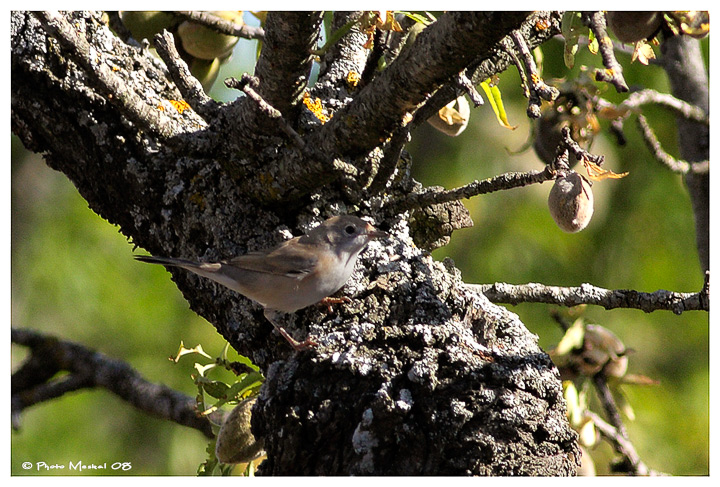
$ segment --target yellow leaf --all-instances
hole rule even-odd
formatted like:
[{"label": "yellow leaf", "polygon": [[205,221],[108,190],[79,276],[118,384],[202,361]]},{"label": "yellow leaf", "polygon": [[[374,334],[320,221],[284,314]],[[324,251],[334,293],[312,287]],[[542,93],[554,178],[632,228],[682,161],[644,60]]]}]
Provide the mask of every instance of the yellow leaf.
[{"label": "yellow leaf", "polygon": [[490,79],[482,81],[481,85],[496,116],[498,121],[502,126],[512,130],[514,130],[518,127],[510,125],[503,104],[500,91],[496,84],[492,84]]},{"label": "yellow leaf", "polygon": [[174,362],[177,363],[180,357],[188,354],[195,353],[199,354],[207,358],[212,359],[212,357],[205,352],[199,343],[196,347],[190,349],[185,347],[183,342],[181,341],[178,352],[175,357],[170,357],[169,359]]}]

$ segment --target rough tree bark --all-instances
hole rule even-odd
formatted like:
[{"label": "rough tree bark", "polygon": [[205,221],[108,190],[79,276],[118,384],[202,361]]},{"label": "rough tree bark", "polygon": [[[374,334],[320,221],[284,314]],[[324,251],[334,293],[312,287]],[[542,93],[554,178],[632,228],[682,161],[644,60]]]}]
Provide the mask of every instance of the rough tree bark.
[{"label": "rough tree bark", "polygon": [[[680,99],[691,103],[703,109],[709,114],[709,90],[707,73],[704,65],[699,43],[696,39],[688,36],[673,36],[663,43],[664,59],[664,66],[667,73],[673,95]],[[696,234],[696,243],[703,272],[709,270],[709,189],[710,181],[709,172],[700,174],[690,171],[684,179],[689,192],[695,218]],[[678,139],[681,157],[688,162],[709,161],[709,126],[692,121],[684,117],[677,117]]]},{"label": "rough tree bark", "polygon": [[[279,125],[247,95],[227,104],[190,102],[194,110],[176,111],[167,101],[184,99],[163,63],[146,50],[123,42],[111,32],[100,13],[82,12],[40,15],[12,12],[12,129],[29,149],[43,153],[49,166],[68,175],[92,209],[119,228],[133,243],[155,254],[220,259],[272,245],[333,215],[351,213],[373,217],[393,238],[372,244],[360,258],[357,271],[343,292],[354,300],[333,312],[311,307],[287,318],[287,328],[299,338],[310,332],[320,344],[315,351],[296,353],[274,334],[258,305],[210,282],[181,271],[172,276],[194,310],[209,320],[234,348],[260,365],[267,379],[253,414],[253,432],[264,439],[268,457],[258,472],[264,475],[410,474],[563,475],[573,474],[579,461],[575,434],[568,425],[558,371],[517,316],[462,285],[460,273],[449,264],[439,263],[413,244],[414,211],[395,212],[409,193],[424,190],[403,171],[391,138],[403,130],[403,121],[436,92],[447,100],[456,96],[447,84],[468,66],[486,77],[509,65],[499,41],[517,28],[531,48],[559,31],[559,14],[511,12],[447,13],[420,35],[389,68],[375,75],[365,87],[354,89],[344,81],[351,70],[363,74],[369,51],[361,46],[367,39],[356,26],[326,56],[319,80],[309,91],[334,117],[324,125],[299,103],[308,83],[310,50],[315,48],[321,12],[269,13],[266,26],[267,36],[256,69],[258,94],[284,116]],[[441,220],[424,241],[437,241],[468,222],[468,216],[454,204],[437,205],[431,213]],[[288,123],[301,143],[279,128]],[[383,174],[388,181],[372,185],[375,174]]]}]

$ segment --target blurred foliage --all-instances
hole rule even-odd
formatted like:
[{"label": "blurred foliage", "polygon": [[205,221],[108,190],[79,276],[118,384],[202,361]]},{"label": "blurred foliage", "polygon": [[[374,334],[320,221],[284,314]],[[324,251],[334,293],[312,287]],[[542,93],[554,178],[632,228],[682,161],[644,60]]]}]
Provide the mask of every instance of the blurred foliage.
[{"label": "blurred foliage", "polygon": [[[194,396],[192,361],[169,362],[182,340],[188,347],[200,343],[209,354],[219,355],[225,342],[211,326],[192,312],[162,267],[139,265],[131,257],[134,248],[116,229],[93,213],[64,176],[47,168],[39,155],[28,155],[13,137],[12,156],[11,308],[13,326],[36,329],[78,342],[113,357],[123,359],[150,379]],[[599,136],[590,151],[605,155],[605,167],[617,172],[630,171],[628,178],[594,183],[596,211],[588,228],[577,234],[565,234],[554,225],[546,206],[550,183],[476,197],[464,202],[471,213],[476,227],[456,232],[449,245],[434,252],[435,259],[453,258],[467,282],[541,283],[571,287],[586,282],[613,289],[698,291],[702,286],[689,199],[680,176],[668,172],[652,159],[631,122],[626,124],[627,145],[619,148],[612,136]],[[661,381],[657,386],[626,388],[637,419],[627,424],[631,439],[648,467],[677,475],[707,475],[709,471],[709,321],[707,313],[690,312],[677,316],[669,312],[609,311],[590,306],[583,315],[586,321],[608,327],[634,352],[630,358],[629,370]],[[205,458],[206,438],[199,432],[142,414],[108,392],[101,390],[78,392],[24,411],[20,430],[12,433],[12,475],[73,474],[67,470],[55,471],[22,470],[21,462],[56,464],[132,462],[132,475],[193,475]],[[500,87],[510,123],[519,127],[513,131],[500,126],[488,105],[473,110],[467,130],[457,138],[447,137],[426,125],[418,129],[410,145],[414,177],[426,185],[439,184],[449,188],[506,172],[543,168],[531,149],[517,154],[532,132],[517,71],[513,68],[500,76]],[[522,304],[511,308],[538,337],[540,345],[549,351],[564,334],[551,317],[549,305]],[[576,75],[580,65],[600,66],[600,59],[581,48],[572,71],[564,67],[562,41],[544,44],[544,79]],[[629,56],[620,55],[628,85],[669,91],[662,68],[630,64]],[[256,42],[240,41],[231,62],[222,66],[219,80],[253,70]],[[646,114],[668,152],[677,155],[674,117],[665,110],[649,109]],[[606,444],[592,451],[599,473],[605,472],[614,452]],[[221,100],[233,99],[236,94],[217,82],[211,94]],[[12,346],[13,369],[22,361],[24,349]],[[623,98],[606,87],[608,98],[617,101]]]}]

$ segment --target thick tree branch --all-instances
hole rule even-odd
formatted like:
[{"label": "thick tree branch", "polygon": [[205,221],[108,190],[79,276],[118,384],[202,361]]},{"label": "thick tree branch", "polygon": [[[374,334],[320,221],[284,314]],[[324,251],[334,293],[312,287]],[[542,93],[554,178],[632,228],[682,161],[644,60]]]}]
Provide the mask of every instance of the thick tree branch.
[{"label": "thick tree branch", "polygon": [[[699,107],[709,114],[709,94],[708,77],[698,40],[686,35],[669,37],[661,46],[666,61],[663,65],[667,73],[673,96]],[[696,240],[700,262],[703,271],[709,270],[709,205],[710,179],[709,172],[704,174],[689,172],[684,179],[689,192],[695,218]],[[681,158],[691,163],[709,160],[709,126],[677,116],[678,140]]]},{"label": "thick tree branch", "polygon": [[669,310],[678,315],[686,311],[709,311],[709,280],[699,293],[680,293],[662,290],[651,293],[642,292],[631,290],[610,290],[597,287],[587,283],[577,287],[566,287],[552,286],[536,283],[530,283],[522,285],[515,285],[503,283],[485,284],[466,284],[467,287],[483,294],[492,302],[499,303],[516,304],[526,302],[553,304],[570,307],[585,304],[599,305],[606,309],[625,308],[638,309],[648,313],[659,310]]},{"label": "thick tree branch", "polygon": [[315,12],[269,12],[266,21],[266,32],[262,50],[255,69],[255,75],[259,80],[258,94],[287,118],[291,124],[295,121],[303,93],[307,86],[313,59],[312,51],[316,46],[319,37],[323,14],[320,10]]},{"label": "thick tree branch", "polygon": [[72,54],[72,59],[85,69],[87,75],[92,76],[102,90],[104,95],[134,122],[144,129],[157,134],[165,138],[171,137],[180,133],[180,127],[154,106],[150,106],[127,86],[123,82],[121,78],[115,75],[105,59],[97,59],[101,54],[92,48],[85,38],[76,31],[59,12],[42,11],[34,13],[49,33],[59,41]]},{"label": "thick tree branch", "polygon": [[[561,14],[557,12],[545,11],[538,11],[529,16],[516,30],[523,37],[528,50],[533,49],[554,36],[560,33],[560,22]],[[484,53],[473,61],[467,68],[467,75],[475,86],[495,74],[503,71],[515,62],[510,52],[503,47],[508,43],[510,37],[506,36],[497,46],[488,53]],[[458,96],[457,87],[450,84],[445,84],[424,104],[419,108],[412,122],[413,127],[419,126],[440,109]]]},{"label": "thick tree branch", "polygon": [[[11,382],[11,402],[13,415],[18,415],[26,408],[79,389],[101,387],[111,392],[143,412],[199,430],[207,437],[212,437],[211,424],[207,417],[202,417],[197,414],[195,399],[173,390],[163,385],[148,382],[135,370],[127,364],[80,345],[30,330],[13,328],[11,332],[11,342],[30,348],[31,354],[22,366],[13,374]],[[52,376],[61,371],[66,371],[70,374],[53,380]],[[215,416],[215,421],[222,419]]]},{"label": "thick tree branch", "polygon": [[170,77],[178,88],[184,99],[199,115],[209,122],[215,119],[220,108],[220,104],[207,95],[202,85],[191,73],[187,65],[178,52],[172,34],[165,30],[161,33],[156,35],[154,39],[156,50],[167,66]]},{"label": "thick tree branch", "polygon": [[399,57],[369,85],[363,89],[348,107],[335,115],[314,137],[313,144],[320,152],[336,154],[359,155],[367,153],[392,134],[401,124],[408,114],[412,114],[436,89],[459,73],[480,54],[488,52],[509,30],[517,27],[528,15],[523,12],[449,12],[419,34],[415,43],[403,50]]}]

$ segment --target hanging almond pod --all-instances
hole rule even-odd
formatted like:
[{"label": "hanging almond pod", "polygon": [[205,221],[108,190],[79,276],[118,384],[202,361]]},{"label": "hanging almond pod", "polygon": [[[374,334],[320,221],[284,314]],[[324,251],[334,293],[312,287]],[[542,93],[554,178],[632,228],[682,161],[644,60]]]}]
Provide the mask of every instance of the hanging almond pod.
[{"label": "hanging almond pod", "polygon": [[606,20],[610,29],[621,42],[628,43],[633,43],[650,38],[657,32],[661,25],[663,17],[661,12],[647,11],[610,11],[606,13]]},{"label": "hanging almond pod", "polygon": [[559,228],[568,233],[575,233],[584,229],[590,222],[593,212],[593,198],[590,183],[575,171],[570,171],[557,177],[548,197],[548,205],[550,213]]},{"label": "hanging almond pod", "polygon": [[242,401],[228,414],[223,423],[218,434],[216,444],[216,456],[220,462],[231,464],[248,462],[258,458],[264,454],[262,441],[256,441],[250,429],[251,411],[257,397],[253,397]]},{"label": "hanging almond pod", "polygon": [[[183,49],[189,54],[199,59],[212,60],[215,58],[225,58],[231,54],[239,39],[238,37],[222,34],[210,28],[192,21],[184,21],[178,27],[178,35],[181,41]],[[213,11],[208,13],[239,25],[243,24],[242,11]]]}]

